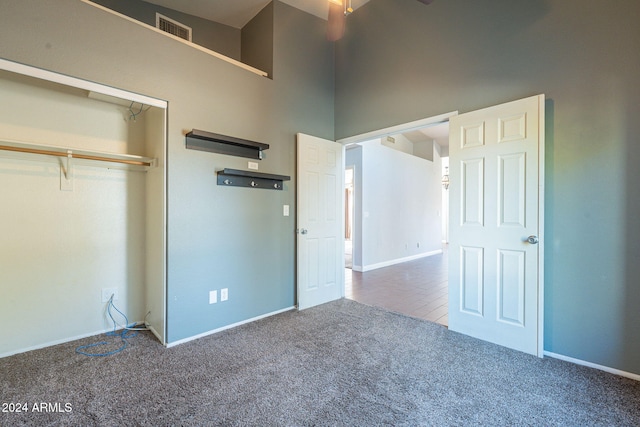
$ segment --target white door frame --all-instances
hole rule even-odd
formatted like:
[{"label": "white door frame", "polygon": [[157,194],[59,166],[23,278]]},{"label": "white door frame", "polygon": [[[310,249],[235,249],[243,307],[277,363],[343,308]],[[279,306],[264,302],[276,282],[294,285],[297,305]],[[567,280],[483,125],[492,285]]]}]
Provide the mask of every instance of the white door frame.
[{"label": "white door frame", "polygon": [[451,112],[402,124],[389,127],[337,140],[336,142],[346,145],[364,142],[369,140],[391,136],[395,134],[408,132],[439,124],[444,122],[448,122],[449,118],[453,116],[458,115],[458,111]]},{"label": "white door frame", "polygon": [[[439,124],[444,122],[448,122],[450,118],[459,114],[457,110],[451,112],[381,129],[345,138],[339,139],[336,142],[346,145],[364,142],[372,139],[381,138],[395,134],[411,131]],[[538,266],[539,274],[538,297],[538,357],[543,357],[544,344],[544,242],[541,238],[540,256]],[[539,149],[540,156],[539,161],[539,220],[540,238],[544,230],[544,200],[545,196],[544,187],[544,132],[545,128],[544,121],[544,116],[539,119],[542,121],[541,130],[543,139]]]}]

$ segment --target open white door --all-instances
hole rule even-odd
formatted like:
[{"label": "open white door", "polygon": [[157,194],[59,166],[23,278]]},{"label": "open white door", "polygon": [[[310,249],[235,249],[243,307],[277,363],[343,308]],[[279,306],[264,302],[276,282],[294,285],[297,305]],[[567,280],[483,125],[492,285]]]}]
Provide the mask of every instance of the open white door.
[{"label": "open white door", "polygon": [[343,189],[344,185],[343,180],[344,163],[343,158],[343,146],[338,143],[303,134],[297,134],[297,291],[298,309],[303,309],[341,298],[344,291],[344,274]]},{"label": "open white door", "polygon": [[450,121],[450,225],[449,276],[449,329],[541,357],[543,349],[542,332],[543,253],[541,245],[543,225],[544,94],[452,117]]}]

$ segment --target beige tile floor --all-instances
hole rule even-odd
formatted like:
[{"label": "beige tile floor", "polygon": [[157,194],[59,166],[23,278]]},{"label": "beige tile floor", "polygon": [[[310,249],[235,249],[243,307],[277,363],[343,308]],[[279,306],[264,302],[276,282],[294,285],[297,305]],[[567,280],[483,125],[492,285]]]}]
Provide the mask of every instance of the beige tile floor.
[{"label": "beige tile floor", "polygon": [[380,307],[403,314],[435,322],[448,326],[448,299],[447,252],[445,248],[442,254],[435,255],[362,273],[345,268],[345,297],[366,304]]}]

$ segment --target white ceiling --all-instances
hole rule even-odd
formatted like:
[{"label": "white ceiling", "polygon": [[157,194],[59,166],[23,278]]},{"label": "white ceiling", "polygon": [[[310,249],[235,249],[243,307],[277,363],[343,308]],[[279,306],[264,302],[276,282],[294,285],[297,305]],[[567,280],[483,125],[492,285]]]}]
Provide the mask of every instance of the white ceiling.
[{"label": "white ceiling", "polygon": [[444,122],[429,126],[416,130],[402,133],[410,142],[417,143],[427,140],[432,140],[442,146],[448,146],[449,128],[449,122]]},{"label": "white ceiling", "polygon": [[[269,0],[153,0],[145,0],[146,2],[151,3],[216,22],[228,25],[235,28],[241,28],[271,1]],[[326,20],[328,15],[328,8],[329,0],[281,0],[282,2],[319,17]],[[368,2],[370,0],[351,0],[352,6],[354,10]]]},{"label": "white ceiling", "polygon": [[449,122],[447,121],[420,129],[420,132],[430,139],[435,140],[439,145],[444,146],[448,146],[449,134]]}]

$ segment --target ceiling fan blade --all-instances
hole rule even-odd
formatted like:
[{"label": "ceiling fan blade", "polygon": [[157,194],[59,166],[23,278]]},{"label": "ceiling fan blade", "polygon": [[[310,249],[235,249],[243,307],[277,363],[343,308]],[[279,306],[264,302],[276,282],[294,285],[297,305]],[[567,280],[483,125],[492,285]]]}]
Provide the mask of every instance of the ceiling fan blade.
[{"label": "ceiling fan blade", "polygon": [[344,8],[341,4],[337,4],[329,0],[329,10],[327,32],[326,34],[329,41],[337,41],[344,35],[345,31],[346,21],[346,17],[344,12]]},{"label": "ceiling fan blade", "polygon": [[420,2],[426,5],[432,4],[431,3],[435,0],[417,0]]}]

